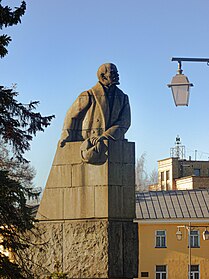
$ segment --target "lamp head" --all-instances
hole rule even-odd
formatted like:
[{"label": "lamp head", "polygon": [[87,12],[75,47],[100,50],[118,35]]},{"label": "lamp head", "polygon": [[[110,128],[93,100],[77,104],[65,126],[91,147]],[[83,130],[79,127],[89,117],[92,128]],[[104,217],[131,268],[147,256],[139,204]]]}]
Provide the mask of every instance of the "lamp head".
[{"label": "lamp head", "polygon": [[182,233],[178,227],[178,229],[176,233],[176,238],[178,241],[182,240]]},{"label": "lamp head", "polygon": [[193,84],[189,82],[188,78],[183,74],[182,75],[183,70],[181,68],[181,63],[179,60],[178,64],[178,68],[177,73],[172,79],[171,84],[168,84],[168,87],[171,88],[174,100],[176,106],[188,106],[189,100],[190,87],[194,86],[193,85]]},{"label": "lamp head", "polygon": [[209,240],[209,230],[208,232],[207,227],[203,233],[203,240]]}]

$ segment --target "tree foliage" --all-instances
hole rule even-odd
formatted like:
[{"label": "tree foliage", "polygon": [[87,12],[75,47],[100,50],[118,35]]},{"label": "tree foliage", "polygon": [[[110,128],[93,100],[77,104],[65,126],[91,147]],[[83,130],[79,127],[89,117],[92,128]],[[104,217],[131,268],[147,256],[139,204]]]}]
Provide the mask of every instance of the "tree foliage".
[{"label": "tree foliage", "polygon": [[[0,0],[0,29],[10,26],[15,25],[19,23],[21,23],[21,18],[24,14],[26,10],[26,2],[24,1],[22,1],[21,5],[13,10],[8,6],[2,6],[1,4],[2,0]],[[4,34],[0,36],[0,57],[3,58],[8,52],[7,47],[11,40],[11,37],[7,35]]]},{"label": "tree foliage", "polygon": [[18,93],[12,89],[7,89],[0,85],[0,133],[2,140],[12,146],[14,155],[18,160],[22,161],[24,160],[23,156],[24,152],[30,149],[30,142],[35,135],[39,131],[44,131],[44,127],[45,128],[50,125],[51,120],[55,116],[47,116],[43,117],[40,113],[34,111],[36,108],[39,102],[35,101],[25,105],[17,101],[16,97],[18,96]]},{"label": "tree foliage", "polygon": [[157,183],[158,179],[158,173],[156,169],[153,169],[150,174],[147,173],[146,168],[146,153],[143,153],[137,160],[136,164],[136,168],[135,172],[136,176],[136,190],[137,192],[148,191],[149,189],[149,185]]},{"label": "tree foliage", "polygon": [[152,184],[157,184],[158,182],[158,173],[157,169],[153,169],[149,175],[149,183]]},{"label": "tree foliage", "polygon": [[32,276],[27,268],[27,265],[25,265],[26,255],[25,251],[30,243],[27,234],[24,233],[28,231],[33,227],[33,219],[31,216],[31,212],[32,208],[27,206],[26,202],[26,198],[33,195],[33,179],[35,175],[35,171],[28,162],[21,162],[16,159],[11,159],[9,155],[10,154],[4,143],[0,140],[0,278],[6,278],[10,279],[17,278],[32,278]]},{"label": "tree foliage", "polygon": [[0,237],[0,243],[1,247],[0,258],[0,278],[9,278],[13,279],[20,278],[28,278],[27,273],[25,267],[11,260],[21,250],[26,248],[28,244],[24,239],[24,231],[29,230],[33,227],[33,218],[31,217],[30,210],[26,205],[25,190],[20,183],[13,179],[9,178],[9,172],[0,169]]},{"label": "tree foliage", "polygon": [[[0,85],[0,278],[14,279],[33,278],[24,262],[24,252],[28,245],[27,235],[26,232],[33,228],[33,220],[30,209],[26,203],[26,194],[31,190],[34,173],[25,157],[24,153],[29,150],[31,141],[38,131],[42,131],[49,126],[54,116],[43,116],[35,110],[40,102],[34,101],[24,104],[18,101],[18,92],[13,88],[7,88]],[[19,7],[12,9],[8,6],[3,6],[0,1],[0,29],[15,25],[21,22],[21,18],[24,14],[26,10],[26,2],[22,1]],[[11,40],[10,36],[4,34],[0,36],[0,57],[3,58],[8,52],[7,47]],[[7,147],[11,147],[9,151]]]},{"label": "tree foliage", "polygon": [[145,169],[145,158],[146,154],[144,153],[137,159],[136,166],[136,191],[140,191],[139,192],[147,190],[148,181],[148,177],[147,173]]},{"label": "tree foliage", "polygon": [[21,186],[25,189],[26,195],[27,196],[34,194],[30,191],[34,188],[33,185],[33,180],[35,176],[35,169],[27,162],[21,162],[16,159],[10,157],[10,153],[8,149],[7,148],[6,143],[5,145],[1,139],[0,141],[0,170],[9,172],[8,173],[9,178],[13,179],[21,184]]}]

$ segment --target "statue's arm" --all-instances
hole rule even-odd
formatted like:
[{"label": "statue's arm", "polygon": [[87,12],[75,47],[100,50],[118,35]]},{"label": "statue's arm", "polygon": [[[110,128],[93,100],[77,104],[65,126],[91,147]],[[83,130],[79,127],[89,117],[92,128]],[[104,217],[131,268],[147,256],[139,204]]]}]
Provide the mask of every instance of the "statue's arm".
[{"label": "statue's arm", "polygon": [[81,93],[67,112],[65,117],[60,143],[61,147],[65,145],[65,143],[71,141],[75,140],[76,135],[75,135],[77,131],[76,130],[77,122],[82,120],[85,114],[91,103],[90,97],[90,93],[88,91],[84,91],[86,92]]}]

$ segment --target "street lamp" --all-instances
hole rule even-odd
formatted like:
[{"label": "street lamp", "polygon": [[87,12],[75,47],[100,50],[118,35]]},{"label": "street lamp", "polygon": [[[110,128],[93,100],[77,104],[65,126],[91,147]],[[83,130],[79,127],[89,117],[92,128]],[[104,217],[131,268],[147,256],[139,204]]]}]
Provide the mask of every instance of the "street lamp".
[{"label": "street lamp", "polygon": [[209,240],[209,230],[208,232],[207,227],[203,226],[191,226],[191,224],[189,221],[189,225],[185,225],[177,226],[177,228],[176,237],[178,241],[182,240],[182,233],[180,229],[181,228],[183,228],[187,230],[188,232],[188,248],[189,252],[188,256],[189,260],[189,269],[188,276],[189,274],[188,278],[190,279],[191,277],[191,229],[195,228],[204,227],[205,227],[205,231],[203,233],[203,240]]},{"label": "street lamp", "polygon": [[203,233],[202,232],[203,240],[209,240],[209,231],[208,231],[206,226],[192,226],[189,224],[190,225],[185,225],[177,226],[176,239],[180,241],[181,239],[182,241],[182,233],[180,229],[181,228],[187,229],[188,232],[192,231],[190,230],[194,228],[199,228],[204,227],[205,229]]},{"label": "street lamp", "polygon": [[183,74],[182,73],[183,71],[181,67],[182,67],[182,61],[187,62],[207,62],[207,65],[209,65],[209,58],[182,58],[174,57],[170,60],[173,61],[177,61],[178,63],[178,68],[177,73],[172,79],[171,83],[167,85],[170,89],[171,88],[174,100],[176,106],[188,106],[189,100],[190,87],[194,86],[192,85],[194,84],[190,83],[188,78]]},{"label": "street lamp", "polygon": [[178,229],[176,233],[176,237],[178,241],[182,240],[182,232],[180,231],[180,227],[177,227]]},{"label": "street lamp", "polygon": [[207,227],[203,233],[203,240],[209,240],[209,230],[208,232]]}]

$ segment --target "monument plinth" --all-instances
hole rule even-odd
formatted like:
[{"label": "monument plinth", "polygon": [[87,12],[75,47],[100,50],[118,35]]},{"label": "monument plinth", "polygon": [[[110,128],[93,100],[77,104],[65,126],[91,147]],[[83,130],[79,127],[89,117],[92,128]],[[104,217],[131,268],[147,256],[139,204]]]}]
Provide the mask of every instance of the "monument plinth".
[{"label": "monument plinth", "polygon": [[[45,270],[53,271],[55,263],[55,258],[59,265],[61,271],[68,274],[69,278],[132,278],[137,275],[137,224],[132,223],[135,216],[135,155],[135,144],[124,140],[122,141],[106,141],[108,158],[105,163],[101,165],[94,165],[85,163],[81,160],[80,151],[81,142],[70,142],[66,144],[64,148],[58,147],[38,211],[36,218],[39,220],[39,226],[42,231],[42,239],[48,245],[43,248],[43,252],[37,259]],[[41,255],[45,256],[47,260],[43,263],[43,259]]]},{"label": "monument plinth", "polygon": [[82,142],[67,142],[64,148],[58,147],[43,195],[38,211],[37,218],[40,221],[55,220],[70,220],[98,218],[127,219],[131,219],[135,218],[135,161],[134,156],[135,144],[124,140],[122,141],[106,141],[108,157],[105,163],[101,165],[95,165],[84,163],[81,158],[80,153],[80,147]]}]

